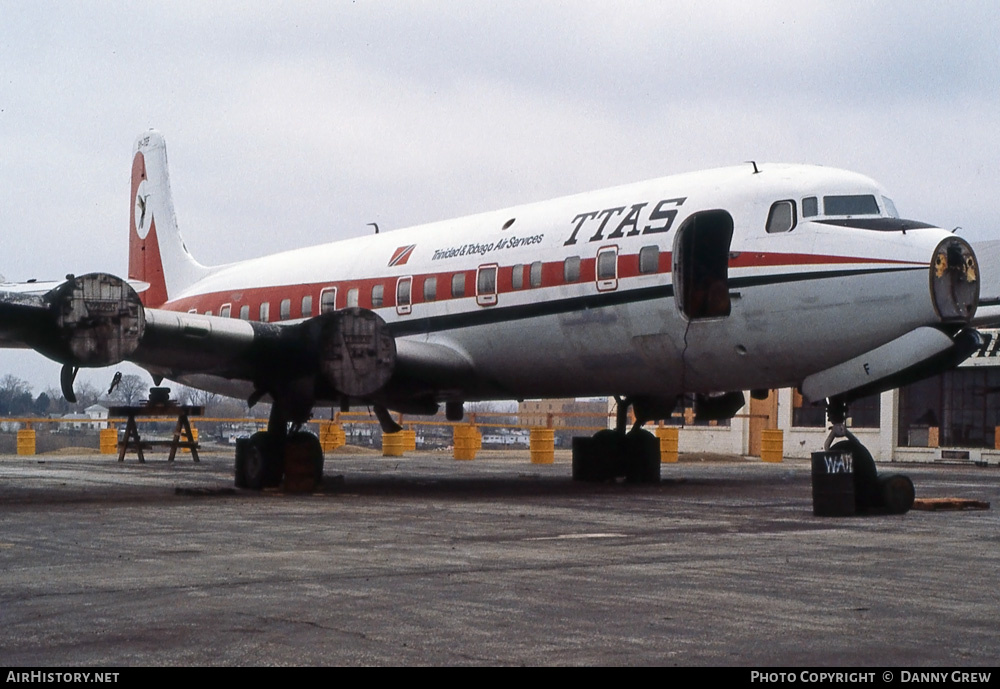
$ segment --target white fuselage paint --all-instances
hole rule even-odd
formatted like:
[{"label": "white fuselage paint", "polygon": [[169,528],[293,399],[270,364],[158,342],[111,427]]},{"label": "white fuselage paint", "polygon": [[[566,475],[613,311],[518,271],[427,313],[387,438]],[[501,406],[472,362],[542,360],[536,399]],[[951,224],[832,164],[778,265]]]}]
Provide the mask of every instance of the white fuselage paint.
[{"label": "white fuselage paint", "polygon": [[[950,234],[936,227],[888,232],[838,226],[801,218],[802,198],[838,194],[870,194],[877,198],[882,217],[887,217],[883,190],[868,177],[814,166],[761,165],[759,175],[748,165],[676,176],[303,249],[220,267],[171,298],[164,309],[218,313],[224,303],[236,319],[241,301],[250,304],[253,320],[263,299],[270,303],[270,320],[278,321],[281,295],[292,295],[292,320],[300,316],[300,295],[312,294],[312,313],[316,315],[323,286],[338,286],[336,308],[344,307],[352,284],[360,289],[362,307],[375,280],[384,284],[387,305],[374,308],[402,337],[446,345],[471,360],[477,375],[454,397],[535,397],[628,394],[668,395],[796,385],[809,375],[888,342],[920,326],[939,323],[929,292],[928,266],[936,245]],[[671,269],[679,228],[695,212],[721,209],[732,215],[733,229],[728,273],[731,311],[726,317],[688,320],[677,303]],[[568,284],[556,279],[531,289],[526,269],[523,290],[510,289],[510,267],[543,261],[550,273],[569,256],[592,262],[601,248],[616,245],[621,256],[634,256],[651,244],[668,256],[654,275],[625,270],[611,288],[591,278]],[[450,275],[493,263],[499,266],[500,290],[493,304],[479,304],[473,272],[462,298],[448,298]],[[797,225],[789,232],[767,234],[765,227],[772,203],[792,199],[799,213]],[[394,303],[397,280],[410,276],[413,299],[407,314]],[[230,393],[245,389],[198,375],[188,382]],[[421,292],[424,276],[437,276],[437,301],[425,301]],[[660,231],[667,210],[677,210],[666,231]],[[392,258],[412,246],[404,260],[391,265]],[[633,211],[635,223],[614,231]]]}]

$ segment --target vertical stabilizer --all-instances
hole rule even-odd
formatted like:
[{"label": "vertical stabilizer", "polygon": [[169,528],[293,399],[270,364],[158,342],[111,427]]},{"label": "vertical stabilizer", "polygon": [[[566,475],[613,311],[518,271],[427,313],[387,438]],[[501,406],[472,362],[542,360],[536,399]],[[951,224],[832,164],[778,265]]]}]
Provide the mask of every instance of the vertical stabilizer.
[{"label": "vertical stabilizer", "polygon": [[153,129],[138,137],[134,149],[131,177],[131,195],[128,278],[149,283],[150,287],[140,295],[143,304],[149,307],[157,307],[208,273],[209,269],[196,261],[188,251],[178,230],[169,182],[165,141],[162,135]]}]

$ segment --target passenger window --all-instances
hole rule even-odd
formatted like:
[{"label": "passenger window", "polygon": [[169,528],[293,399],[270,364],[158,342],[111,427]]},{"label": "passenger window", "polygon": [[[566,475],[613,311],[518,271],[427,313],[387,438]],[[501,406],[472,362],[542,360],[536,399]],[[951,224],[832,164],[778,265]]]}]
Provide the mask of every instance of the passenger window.
[{"label": "passenger window", "polygon": [[581,260],[579,256],[572,256],[565,259],[564,264],[564,282],[571,283],[578,281],[580,277],[580,268]]},{"label": "passenger window", "polygon": [[465,283],[466,281],[464,272],[460,273],[453,275],[451,287],[452,297],[465,297]]},{"label": "passenger window", "polygon": [[767,221],[766,230],[769,233],[778,233],[787,232],[793,229],[796,223],[795,212],[795,205],[793,201],[779,201],[774,203],[771,207]]},{"label": "passenger window", "polygon": [[511,281],[513,290],[519,290],[523,289],[524,283],[524,264],[517,264],[512,267]]},{"label": "passenger window", "polygon": [[542,286],[542,269],[543,265],[541,261],[536,261],[531,264],[529,274],[530,286],[533,288],[538,288]]},{"label": "passenger window", "polygon": [[412,277],[398,278],[396,290],[396,307],[397,313],[403,315],[411,313],[411,293]]},{"label": "passenger window", "polygon": [[814,217],[818,215],[818,201],[817,197],[809,197],[802,199],[802,213],[803,217]]},{"label": "passenger window", "polygon": [[213,311],[211,310],[206,310],[204,314],[204,315],[208,316],[212,316],[213,315]]},{"label": "passenger window", "polygon": [[291,299],[284,299],[280,302],[279,309],[279,320],[288,320],[290,317],[290,307]]},{"label": "passenger window", "polygon": [[347,307],[358,307],[359,303],[359,288],[352,288],[348,290],[347,297]]},{"label": "passenger window", "polygon": [[336,303],[337,289],[334,287],[323,288],[320,294],[320,313],[330,313],[336,310]]},{"label": "passenger window", "polygon": [[639,254],[639,272],[642,274],[648,274],[657,273],[659,266],[659,248],[655,246],[646,246],[641,248]]},{"label": "passenger window", "polygon": [[250,316],[250,306],[245,304],[240,307],[239,318],[243,320],[249,320]]},{"label": "passenger window", "polygon": [[264,302],[260,304],[259,311],[259,322],[269,322],[269,302]]},{"label": "passenger window", "polygon": [[617,288],[617,276],[618,258],[617,247],[605,247],[598,251],[596,263],[596,268],[597,288],[601,291],[613,290]]},{"label": "passenger window", "polygon": [[424,279],[423,288],[423,297],[424,301],[429,302],[436,300],[436,277],[429,277]]},{"label": "passenger window", "polygon": [[477,271],[476,291],[477,303],[484,306],[493,305],[497,303],[497,277],[498,265],[480,266]]},{"label": "passenger window", "polygon": [[225,318],[231,318],[231,304],[224,304],[220,309],[219,316]]},{"label": "passenger window", "polygon": [[312,295],[307,295],[302,298],[301,303],[301,314],[303,318],[308,318],[312,316]]},{"label": "passenger window", "polygon": [[372,308],[377,308],[382,307],[384,298],[384,285],[378,284],[373,286],[371,292],[371,300]]}]

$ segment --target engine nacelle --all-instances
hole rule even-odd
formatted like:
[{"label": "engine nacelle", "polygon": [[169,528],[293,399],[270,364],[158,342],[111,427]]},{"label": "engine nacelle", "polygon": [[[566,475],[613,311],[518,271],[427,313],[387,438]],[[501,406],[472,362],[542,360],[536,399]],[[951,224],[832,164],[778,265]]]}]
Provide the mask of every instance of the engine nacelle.
[{"label": "engine nacelle", "polygon": [[395,368],[396,356],[395,341],[385,321],[377,314],[369,310],[351,307],[314,318],[309,324],[317,337],[320,373],[337,392],[350,397],[363,397],[374,394],[383,388],[389,380]]},{"label": "engine nacelle", "polygon": [[101,367],[117,364],[130,356],[137,349],[145,327],[144,310],[137,293],[125,280],[109,274],[94,273],[72,278],[46,294],[44,298],[53,317],[54,332],[49,334],[37,347],[43,353],[61,363],[79,367]]}]

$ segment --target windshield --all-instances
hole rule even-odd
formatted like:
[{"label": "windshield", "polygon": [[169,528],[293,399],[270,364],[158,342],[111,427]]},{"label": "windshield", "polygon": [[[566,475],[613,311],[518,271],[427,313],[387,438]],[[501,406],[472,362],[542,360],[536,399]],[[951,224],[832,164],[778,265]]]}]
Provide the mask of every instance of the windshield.
[{"label": "windshield", "polygon": [[851,215],[880,215],[880,211],[874,195],[836,195],[836,196],[823,196],[824,212],[828,216]]}]

